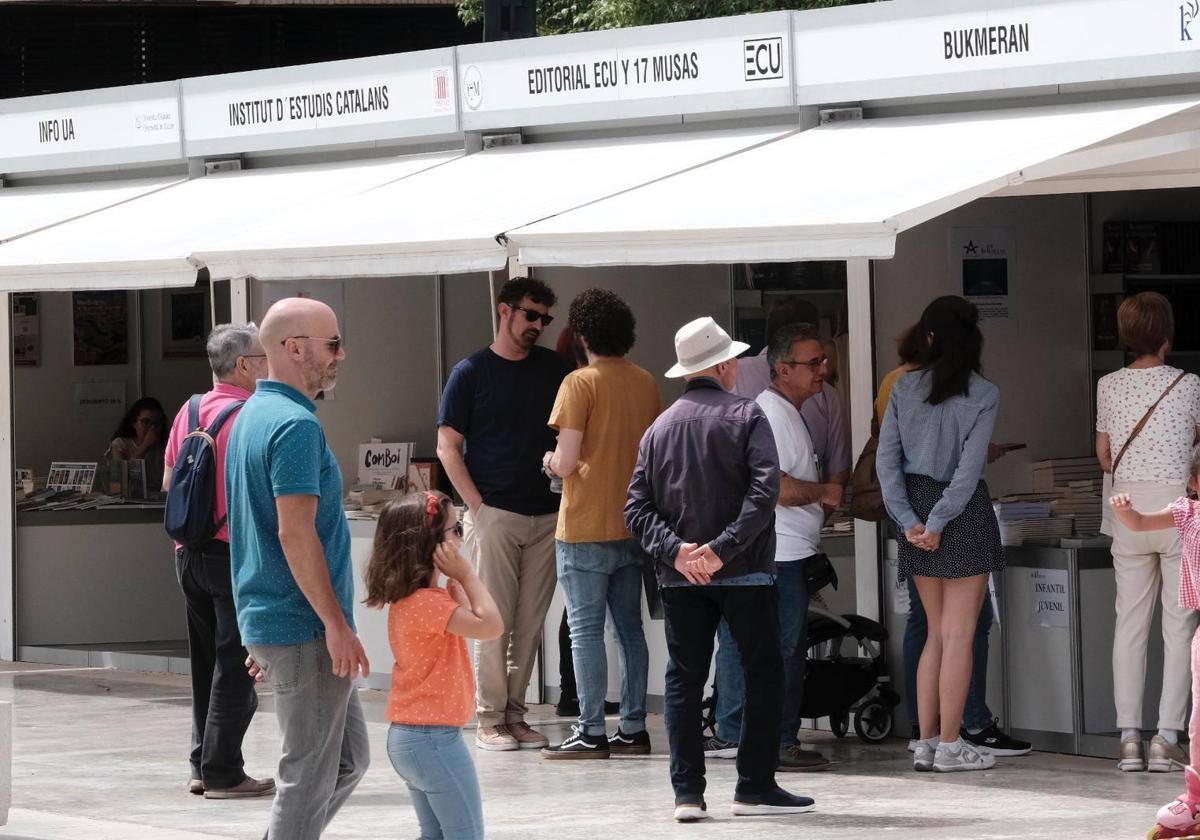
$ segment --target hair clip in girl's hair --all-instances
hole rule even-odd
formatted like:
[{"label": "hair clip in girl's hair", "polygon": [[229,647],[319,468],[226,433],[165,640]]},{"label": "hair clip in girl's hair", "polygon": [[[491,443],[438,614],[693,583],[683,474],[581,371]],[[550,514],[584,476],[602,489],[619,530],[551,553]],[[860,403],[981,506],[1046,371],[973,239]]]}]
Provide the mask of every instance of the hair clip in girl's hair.
[{"label": "hair clip in girl's hair", "polygon": [[432,526],[436,519],[439,509],[439,501],[437,495],[432,492],[426,491],[427,499],[427,504],[426,508],[429,519],[429,524]]}]

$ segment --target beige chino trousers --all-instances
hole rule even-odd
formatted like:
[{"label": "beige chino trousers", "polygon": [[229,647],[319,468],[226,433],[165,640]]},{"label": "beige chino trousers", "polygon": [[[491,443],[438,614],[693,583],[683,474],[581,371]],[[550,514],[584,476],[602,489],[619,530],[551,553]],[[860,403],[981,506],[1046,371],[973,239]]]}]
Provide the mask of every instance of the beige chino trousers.
[{"label": "beige chino trousers", "polygon": [[[1114,518],[1112,552],[1116,586],[1116,612],[1113,653],[1114,694],[1118,728],[1141,728],[1143,720],[1143,698],[1146,676],[1147,648],[1156,599],[1161,599],[1164,657],[1158,728],[1184,731],[1191,686],[1190,647],[1197,622],[1197,614],[1179,605],[1179,585],[1182,547],[1176,528],[1133,533]],[[1114,493],[1128,493],[1136,510],[1143,512],[1158,512],[1185,493],[1184,487],[1147,482],[1117,481],[1114,487]]]},{"label": "beige chino trousers", "polygon": [[506,631],[496,640],[475,642],[475,669],[478,722],[480,726],[492,726],[523,721],[528,708],[524,700],[541,640],[545,618],[557,583],[555,559],[555,536],[558,514],[527,516],[483,505],[475,516],[467,512],[464,518],[464,541],[477,572],[496,602]]}]

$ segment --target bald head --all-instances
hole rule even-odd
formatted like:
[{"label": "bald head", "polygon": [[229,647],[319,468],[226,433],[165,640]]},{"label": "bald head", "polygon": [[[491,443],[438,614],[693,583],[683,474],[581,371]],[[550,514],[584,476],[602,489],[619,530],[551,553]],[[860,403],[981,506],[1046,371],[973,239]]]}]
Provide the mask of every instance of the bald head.
[{"label": "bald head", "polygon": [[282,343],[289,337],[300,335],[320,335],[333,336],[337,331],[336,316],[333,311],[327,304],[310,298],[296,297],[287,297],[273,304],[267,312],[259,328],[262,343],[270,355],[273,348],[280,348]]},{"label": "bald head", "polygon": [[336,315],[328,305],[310,298],[288,297],[272,305],[264,317],[259,329],[260,338],[269,363],[271,379],[285,382],[312,396],[333,386],[336,379],[337,363],[346,356],[340,346],[340,334]]}]

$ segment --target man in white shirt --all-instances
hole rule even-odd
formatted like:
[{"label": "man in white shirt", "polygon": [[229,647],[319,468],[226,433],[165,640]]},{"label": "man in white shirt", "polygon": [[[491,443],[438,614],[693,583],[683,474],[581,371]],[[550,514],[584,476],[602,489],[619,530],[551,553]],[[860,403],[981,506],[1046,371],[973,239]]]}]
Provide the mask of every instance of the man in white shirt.
[{"label": "man in white shirt", "polygon": [[[807,561],[819,555],[820,532],[824,519],[822,504],[836,506],[840,501],[841,485],[821,482],[820,464],[800,407],[822,391],[827,362],[817,330],[809,324],[792,324],[777,330],[767,350],[772,382],[755,399],[766,415],[776,441],[781,471],[781,487],[775,522],[777,584],[780,601],[780,628],[785,680],[778,770],[785,771],[824,770],[830,763],[816,751],[802,751],[797,737],[804,686],[807,649],[807,612],[809,597],[806,572]],[[706,753],[718,757],[734,756],[740,735],[744,689],[740,657],[727,625],[722,624],[718,633],[720,646],[717,656],[718,735],[706,745]]]},{"label": "man in white shirt", "polygon": [[[823,379],[821,389],[803,404],[800,410],[809,432],[821,465],[821,478],[823,482],[844,485],[849,481],[851,467],[850,428],[844,401],[837,388]],[[798,296],[793,295],[773,301],[767,316],[767,344],[781,328],[792,324],[805,323],[818,326],[819,312],[812,303]],[[765,346],[758,355],[740,359],[734,393],[749,399],[754,399],[771,384],[771,371],[767,357],[768,350]]]}]

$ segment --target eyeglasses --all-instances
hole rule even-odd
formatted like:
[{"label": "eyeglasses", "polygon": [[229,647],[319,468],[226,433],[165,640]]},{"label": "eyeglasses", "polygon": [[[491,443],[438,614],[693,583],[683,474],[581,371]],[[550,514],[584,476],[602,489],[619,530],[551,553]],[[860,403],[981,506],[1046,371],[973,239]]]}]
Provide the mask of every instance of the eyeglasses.
[{"label": "eyeglasses", "polygon": [[525,313],[524,317],[526,321],[532,323],[540,318],[543,326],[549,326],[555,318],[553,316],[514,304],[510,304],[511,308]]},{"label": "eyeglasses", "polygon": [[242,354],[241,358],[249,359],[254,358],[266,358],[266,353],[262,354]]},{"label": "eyeglasses", "polygon": [[287,340],[296,339],[301,339],[318,341],[323,342],[330,346],[332,352],[336,355],[342,346],[343,340],[339,335],[332,338],[317,337],[302,335],[288,337],[281,341],[281,345],[286,345]]},{"label": "eyeglasses", "polygon": [[461,539],[464,537],[464,527],[463,522],[459,520],[449,529],[455,536]]},{"label": "eyeglasses", "polygon": [[154,426],[159,425],[159,421],[155,419],[151,418],[139,418],[135,421],[137,425],[148,426]]},{"label": "eyeglasses", "polygon": [[812,360],[808,361],[783,360],[779,363],[790,366],[803,366],[807,367],[814,372],[829,362],[828,356],[822,356]]}]

